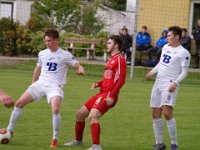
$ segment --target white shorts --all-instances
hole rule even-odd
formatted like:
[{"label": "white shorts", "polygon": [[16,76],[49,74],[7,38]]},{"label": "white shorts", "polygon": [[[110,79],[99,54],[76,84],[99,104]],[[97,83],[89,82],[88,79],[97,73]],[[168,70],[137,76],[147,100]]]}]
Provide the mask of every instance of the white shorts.
[{"label": "white shorts", "polygon": [[36,81],[36,82],[29,86],[27,90],[28,93],[32,96],[33,100],[40,100],[44,95],[45,97],[46,95],[49,105],[51,101],[51,97],[52,98],[56,96],[60,96],[61,97],[61,101],[64,97],[64,93],[62,89],[58,84],[52,83],[43,83],[39,81]]},{"label": "white shorts", "polygon": [[173,107],[175,106],[176,98],[177,95],[179,90],[179,86],[178,85],[175,91],[176,92],[169,92],[169,87],[170,81],[158,81],[156,80],[152,89],[151,96],[150,105],[151,109],[152,107],[155,108],[159,108],[165,105],[171,106]]}]

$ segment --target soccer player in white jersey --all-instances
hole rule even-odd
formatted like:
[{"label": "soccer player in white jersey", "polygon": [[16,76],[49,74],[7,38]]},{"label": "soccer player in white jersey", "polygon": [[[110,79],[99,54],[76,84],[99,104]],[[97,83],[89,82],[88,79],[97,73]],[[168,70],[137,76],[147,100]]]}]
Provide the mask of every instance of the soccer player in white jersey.
[{"label": "soccer player in white jersey", "polygon": [[152,90],[150,104],[151,109],[152,107],[153,126],[156,142],[155,147],[154,145],[154,150],[162,150],[166,149],[166,145],[164,144],[163,137],[163,132],[162,134],[163,127],[162,112],[166,120],[167,125],[169,134],[171,141],[171,150],[178,150],[177,136],[176,121],[173,115],[173,109],[175,105],[176,97],[178,93],[179,87],[179,83],[187,76],[188,70],[190,63],[190,55],[188,51],[180,45],[181,33],[181,28],[177,26],[173,26],[169,28],[167,37],[168,43],[163,48],[161,57],[159,63],[149,72],[146,75],[147,78],[151,78],[153,74],[157,73],[156,80]]},{"label": "soccer player in white jersey", "polygon": [[16,103],[15,107],[11,114],[10,121],[7,130],[13,134],[14,127],[17,121],[20,117],[22,112],[23,107],[29,103],[40,99],[44,96],[46,96],[49,104],[51,105],[52,113],[53,136],[52,141],[50,147],[54,148],[58,146],[58,130],[60,126],[60,119],[61,121],[60,112],[60,105],[64,95],[63,91],[63,87],[66,82],[66,77],[68,66],[74,66],[77,70],[77,74],[81,75],[84,74],[84,69],[74,58],[72,54],[66,51],[62,50],[59,46],[59,34],[57,30],[53,29],[48,29],[45,33],[44,37],[44,41],[47,47],[48,48],[44,50],[39,52],[37,65],[34,71],[32,83],[28,88],[22,95]]}]

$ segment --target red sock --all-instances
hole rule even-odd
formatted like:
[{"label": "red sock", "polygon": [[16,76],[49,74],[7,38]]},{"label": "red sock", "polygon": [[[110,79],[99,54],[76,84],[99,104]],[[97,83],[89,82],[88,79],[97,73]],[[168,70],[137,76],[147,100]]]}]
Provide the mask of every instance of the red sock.
[{"label": "red sock", "polygon": [[85,122],[77,122],[76,120],[75,128],[76,140],[78,141],[82,141],[84,128],[85,126]]},{"label": "red sock", "polygon": [[100,144],[100,133],[101,131],[99,123],[93,123],[91,126],[91,130],[92,140],[93,144]]}]

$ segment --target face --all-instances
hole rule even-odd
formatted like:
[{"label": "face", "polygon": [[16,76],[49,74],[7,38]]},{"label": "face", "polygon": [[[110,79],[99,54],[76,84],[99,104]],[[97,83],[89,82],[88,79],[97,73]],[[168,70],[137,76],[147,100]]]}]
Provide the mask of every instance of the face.
[{"label": "face", "polygon": [[114,49],[114,45],[115,47],[114,42],[114,41],[110,39],[107,41],[106,48],[106,53],[111,54]]},{"label": "face", "polygon": [[162,35],[163,37],[167,37],[167,33],[165,32],[163,32]]},{"label": "face", "polygon": [[197,23],[198,25],[199,27],[200,25],[200,21],[199,19]]},{"label": "face", "polygon": [[183,31],[182,32],[182,37],[186,37],[187,36],[187,32]]},{"label": "face", "polygon": [[122,30],[122,34],[125,35],[127,35],[127,31],[126,30]]},{"label": "face", "polygon": [[146,33],[146,29],[142,28],[142,33]]},{"label": "face", "polygon": [[54,37],[45,36],[44,41],[48,49],[49,48],[51,50],[55,50],[56,47],[57,49],[58,44],[58,40],[53,38]]},{"label": "face", "polygon": [[167,40],[169,45],[173,46],[178,43],[176,42],[179,42],[179,36],[178,35],[174,35],[172,31],[169,31],[167,36]]}]

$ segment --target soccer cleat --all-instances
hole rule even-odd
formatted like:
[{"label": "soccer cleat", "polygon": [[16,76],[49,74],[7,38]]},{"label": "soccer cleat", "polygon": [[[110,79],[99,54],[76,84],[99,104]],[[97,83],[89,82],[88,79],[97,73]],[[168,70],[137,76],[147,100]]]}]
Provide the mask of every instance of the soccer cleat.
[{"label": "soccer cleat", "polygon": [[63,144],[66,146],[83,146],[83,142],[81,141],[73,140],[73,141],[66,143]]},{"label": "soccer cleat", "polygon": [[58,140],[56,139],[52,139],[52,141],[50,145],[50,148],[54,148],[58,147]]},{"label": "soccer cleat", "polygon": [[102,150],[101,146],[98,144],[94,144],[89,148],[86,150]]},{"label": "soccer cleat", "polygon": [[155,145],[154,146],[154,150],[165,150],[166,149],[166,145],[163,143],[159,143]]},{"label": "soccer cleat", "polygon": [[178,145],[174,144],[171,144],[171,150],[178,150]]}]

